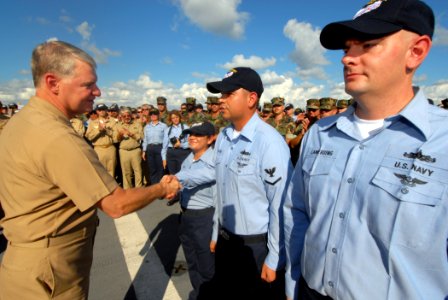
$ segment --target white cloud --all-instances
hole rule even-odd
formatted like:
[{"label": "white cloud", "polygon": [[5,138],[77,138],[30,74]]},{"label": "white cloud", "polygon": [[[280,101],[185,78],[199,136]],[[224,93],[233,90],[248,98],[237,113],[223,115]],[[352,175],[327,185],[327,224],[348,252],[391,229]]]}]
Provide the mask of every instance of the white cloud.
[{"label": "white cloud", "polygon": [[22,75],[31,75],[31,71],[27,69],[22,69],[21,71],[20,69],[18,73]]},{"label": "white cloud", "polygon": [[425,82],[427,80],[427,76],[426,74],[423,74],[419,75],[415,75],[413,78],[413,83],[417,84],[418,83]]},{"label": "white cloud", "polygon": [[84,50],[90,51],[93,55],[93,57],[98,64],[104,64],[108,62],[108,58],[112,56],[120,56],[122,52],[105,48],[99,49],[94,43],[90,43],[89,41],[92,34],[93,28],[94,30],[95,25],[90,26],[87,21],[83,21],[75,30],[81,35],[83,40],[81,44]]},{"label": "white cloud", "polygon": [[36,22],[42,25],[47,25],[51,23],[50,21],[43,17],[37,17],[36,20]]},{"label": "white cloud", "polygon": [[245,26],[249,18],[249,14],[245,12],[239,12],[238,7],[242,0],[216,0],[212,1],[206,0],[177,0],[182,11],[191,22],[201,28],[202,30],[216,34],[226,36],[235,39],[239,39],[244,36]]},{"label": "white cloud", "polygon": [[311,67],[313,68],[305,69],[297,68],[297,73],[300,78],[304,80],[307,80],[315,78],[320,79],[322,80],[327,78],[327,76],[323,68],[321,67]]},{"label": "white cloud", "polygon": [[321,79],[326,77],[321,66],[329,64],[328,60],[325,58],[324,54],[326,50],[321,46],[319,39],[320,29],[316,28],[313,28],[311,24],[303,22],[299,22],[295,19],[291,19],[287,23],[284,28],[283,32],[285,36],[294,42],[295,47],[294,51],[289,54],[290,59],[298,66],[298,74],[306,79],[307,78],[316,77]]},{"label": "white cloud", "polygon": [[243,54],[238,54],[233,57],[231,62],[228,62],[220,66],[225,69],[232,69],[230,68],[241,66],[250,67],[257,70],[262,69],[273,66],[276,64],[276,60],[274,57],[268,58],[263,59],[263,58],[256,56],[251,56],[247,58],[245,58]]},{"label": "white cloud", "polygon": [[173,59],[171,57],[165,56],[167,57],[162,58],[161,62],[164,64],[169,65],[173,64]]},{"label": "white cloud", "polygon": [[89,26],[88,22],[86,20],[76,27],[76,31],[82,36],[83,40],[87,41],[90,40],[90,37],[95,26],[96,25]]},{"label": "white cloud", "polygon": [[104,64],[108,62],[108,58],[112,56],[114,57],[122,55],[121,54],[121,52],[108,49],[108,48],[99,49],[95,44],[83,42],[82,45],[83,49],[90,51],[93,55],[93,57],[98,64]]},{"label": "white cloud", "polygon": [[274,97],[280,96],[285,98],[286,103],[292,103],[296,107],[305,107],[306,100],[312,98],[320,97],[326,88],[322,85],[311,84],[306,82],[299,84],[295,83],[292,77],[285,75],[280,75],[273,71],[268,71],[261,74],[262,81],[263,81],[265,90],[260,100],[261,105],[265,102],[269,102]]},{"label": "white cloud", "polygon": [[329,92],[328,95],[324,95],[327,96],[332,97],[338,99],[348,99],[353,98],[345,92],[345,83],[343,82],[341,82],[339,83],[328,84],[329,89],[328,87]]},{"label": "white cloud", "polygon": [[69,16],[65,15],[61,15],[59,18],[60,21],[64,23],[70,23],[72,20],[73,19]]},{"label": "white cloud", "polygon": [[430,86],[424,86],[422,87],[427,97],[434,100],[441,100],[447,98],[448,98],[448,79],[443,79],[445,80],[441,80]]},{"label": "white cloud", "polygon": [[32,80],[28,79],[22,80],[14,79],[7,82],[0,83],[0,98],[3,104],[10,102],[13,102],[23,104],[27,102],[31,96],[35,94],[34,84],[33,86]]},{"label": "white cloud", "polygon": [[448,46],[448,28],[438,25],[435,29],[433,45],[438,46]]}]

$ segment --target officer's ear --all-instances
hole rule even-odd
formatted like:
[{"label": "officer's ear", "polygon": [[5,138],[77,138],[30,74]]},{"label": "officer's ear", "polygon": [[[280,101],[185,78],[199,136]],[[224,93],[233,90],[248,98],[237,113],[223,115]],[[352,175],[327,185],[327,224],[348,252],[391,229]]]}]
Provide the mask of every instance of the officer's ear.
[{"label": "officer's ear", "polygon": [[248,105],[252,110],[252,108],[256,108],[258,105],[258,96],[256,92],[249,92],[248,98],[249,97]]},{"label": "officer's ear", "polygon": [[417,34],[411,33],[407,34],[412,38],[408,38],[411,39],[406,63],[407,70],[411,71],[415,71],[421,64],[428,54],[431,47],[432,43],[431,39],[426,35],[422,36],[418,36]]},{"label": "officer's ear", "polygon": [[53,73],[46,73],[44,76],[44,83],[46,86],[46,88],[54,94],[59,94],[60,78]]}]

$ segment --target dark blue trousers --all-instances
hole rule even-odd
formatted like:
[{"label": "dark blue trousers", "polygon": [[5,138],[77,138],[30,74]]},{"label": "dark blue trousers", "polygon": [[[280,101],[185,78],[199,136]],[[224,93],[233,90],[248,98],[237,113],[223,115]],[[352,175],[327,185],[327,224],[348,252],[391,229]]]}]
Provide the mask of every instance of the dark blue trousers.
[{"label": "dark blue trousers", "polygon": [[275,282],[267,283],[261,279],[261,270],[268,252],[267,242],[267,238],[266,234],[253,236],[240,236],[232,234],[225,230],[221,230],[219,235],[215,253],[216,259],[215,284],[215,297],[210,299],[258,299],[275,300],[280,299],[284,300],[286,297],[284,288],[284,270],[278,271]]},{"label": "dark blue trousers", "polygon": [[163,164],[162,159],[161,152],[162,148],[162,144],[151,144],[147,146],[146,153],[146,161],[148,165],[150,176],[150,184],[154,184],[159,183],[164,174]]},{"label": "dark blue trousers", "polygon": [[191,149],[173,148],[169,147],[167,150],[167,156],[166,154],[167,163],[167,167],[169,174],[175,175],[177,173],[181,170],[181,166],[183,162],[186,158],[191,152]]},{"label": "dark blue trousers", "polygon": [[210,250],[210,244],[212,232],[214,208],[210,207],[205,209],[197,210],[183,210],[180,217],[179,236],[188,266],[188,270],[190,279],[193,289],[189,296],[188,300],[205,299],[214,299],[211,293],[213,289],[211,282],[213,278],[215,269],[215,259],[214,255]]}]

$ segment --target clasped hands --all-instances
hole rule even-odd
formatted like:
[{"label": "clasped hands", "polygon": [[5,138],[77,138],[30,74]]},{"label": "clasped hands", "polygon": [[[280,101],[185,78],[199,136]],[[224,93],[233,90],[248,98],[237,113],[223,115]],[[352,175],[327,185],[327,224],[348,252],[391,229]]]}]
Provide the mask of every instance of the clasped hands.
[{"label": "clasped hands", "polygon": [[166,194],[165,199],[172,200],[178,193],[182,187],[176,176],[172,175],[166,175],[164,176],[163,176],[160,182],[160,183],[164,185],[166,189]]}]

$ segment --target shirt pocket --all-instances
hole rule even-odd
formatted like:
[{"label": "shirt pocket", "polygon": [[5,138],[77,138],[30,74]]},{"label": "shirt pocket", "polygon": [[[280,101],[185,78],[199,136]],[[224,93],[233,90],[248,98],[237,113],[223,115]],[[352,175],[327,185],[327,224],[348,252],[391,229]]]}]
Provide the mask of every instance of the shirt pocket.
[{"label": "shirt pocket", "polygon": [[302,166],[303,173],[309,176],[329,175],[330,172],[334,164],[335,160],[335,156],[309,156],[304,159],[304,162]]},{"label": "shirt pocket", "polygon": [[426,177],[420,176],[414,172],[402,172],[381,165],[372,181],[373,185],[386,192],[389,197],[383,197],[377,200],[384,200],[379,209],[384,210],[388,212],[387,217],[383,220],[376,219],[381,224],[375,224],[371,228],[376,235],[387,244],[393,244],[411,248],[425,248],[430,244],[433,237],[432,233],[437,231],[435,219],[441,213],[440,206],[446,188],[446,184],[436,180]]},{"label": "shirt pocket", "polygon": [[252,175],[256,173],[256,163],[255,159],[251,158],[247,158],[243,159],[238,158],[230,162],[229,168],[235,175],[240,176],[247,176]]}]

